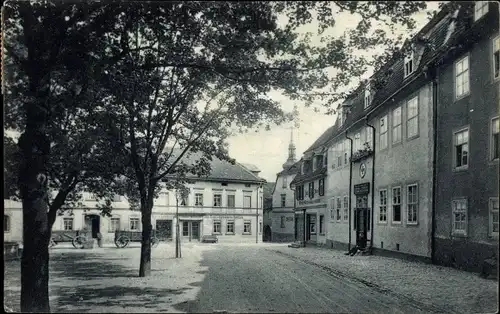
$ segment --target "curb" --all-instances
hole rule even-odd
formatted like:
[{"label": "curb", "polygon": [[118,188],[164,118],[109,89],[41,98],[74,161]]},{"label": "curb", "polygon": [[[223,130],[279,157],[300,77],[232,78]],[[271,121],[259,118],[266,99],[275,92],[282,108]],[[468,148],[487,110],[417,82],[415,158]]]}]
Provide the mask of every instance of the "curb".
[{"label": "curb", "polygon": [[326,271],[330,275],[337,278],[342,279],[346,279],[358,283],[362,284],[371,288],[378,292],[388,295],[392,295],[409,303],[416,308],[425,312],[436,313],[454,313],[454,312],[440,307],[432,304],[424,303],[415,299],[404,294],[399,293],[387,288],[385,288],[375,283],[353,276],[349,274],[330,267],[319,264],[309,260],[276,250],[267,249],[274,252],[292,259],[298,261],[318,267]]}]

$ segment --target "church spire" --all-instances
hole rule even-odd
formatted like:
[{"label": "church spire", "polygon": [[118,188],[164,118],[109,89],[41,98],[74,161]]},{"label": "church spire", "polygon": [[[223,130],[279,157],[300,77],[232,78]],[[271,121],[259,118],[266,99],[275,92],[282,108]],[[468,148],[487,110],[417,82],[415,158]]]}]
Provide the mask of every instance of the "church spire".
[{"label": "church spire", "polygon": [[295,145],[293,141],[293,133],[294,127],[292,127],[290,128],[291,132],[290,142],[288,146],[288,156],[287,161],[283,164],[283,168],[286,169],[293,165],[296,161],[296,149]]}]

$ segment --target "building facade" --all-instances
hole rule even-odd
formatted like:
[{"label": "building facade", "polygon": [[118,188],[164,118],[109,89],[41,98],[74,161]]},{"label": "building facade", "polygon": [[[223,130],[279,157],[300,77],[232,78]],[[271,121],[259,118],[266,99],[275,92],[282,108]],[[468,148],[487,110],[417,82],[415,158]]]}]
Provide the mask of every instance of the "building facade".
[{"label": "building facade", "polygon": [[[178,220],[180,232],[181,241],[200,241],[203,235],[217,235],[219,242],[261,242],[263,229],[263,185],[266,181],[258,177],[256,173],[237,163],[233,165],[227,162],[219,160],[214,157],[211,164],[212,168],[211,174],[205,177],[190,177],[187,186],[189,193],[186,199],[177,200],[175,191],[163,189],[154,203],[152,218],[152,224],[158,238],[166,241],[175,239],[175,229]],[[58,235],[62,241],[69,241],[62,236],[65,232],[70,234],[85,227],[92,231],[92,235],[95,239],[99,233],[104,243],[113,243],[116,230],[141,232],[142,228],[140,211],[131,210],[126,198],[122,196],[115,198],[110,218],[101,216],[95,198],[91,193],[83,192],[83,207],[69,210],[62,215],[57,217],[53,227],[53,234]],[[22,203],[4,200],[4,241],[22,242]]]},{"label": "building facade", "polygon": [[271,229],[272,223],[272,213],[273,193],[275,185],[275,182],[268,182],[264,185],[263,192],[264,196],[263,219],[264,230],[263,233],[263,242],[272,242],[272,233]]},{"label": "building facade", "polygon": [[437,187],[435,197],[435,263],[452,266],[478,272],[484,260],[496,255],[498,261],[499,191],[499,122],[500,58],[499,15],[498,3],[476,2],[469,15],[460,13],[458,29],[454,44],[455,49],[443,55],[436,67],[437,86],[437,154],[436,169]]}]

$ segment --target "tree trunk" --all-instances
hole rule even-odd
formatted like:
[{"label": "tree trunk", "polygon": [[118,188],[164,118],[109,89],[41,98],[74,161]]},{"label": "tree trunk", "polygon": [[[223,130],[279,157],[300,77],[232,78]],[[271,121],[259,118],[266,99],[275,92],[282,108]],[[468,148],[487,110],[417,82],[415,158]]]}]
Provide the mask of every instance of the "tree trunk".
[{"label": "tree trunk", "polygon": [[142,216],[141,214],[142,226],[142,232],[141,253],[140,262],[139,277],[148,277],[151,273],[151,240],[152,226],[151,222],[152,212],[152,206],[149,206],[149,204],[143,204],[141,200],[141,208]]},{"label": "tree trunk", "polygon": [[[19,184],[22,197],[23,215],[23,249],[21,267],[21,312],[50,312],[48,284],[49,280],[49,252],[48,245],[50,237],[50,230],[48,222],[48,196],[46,167],[50,146],[43,131],[44,127],[27,122],[26,132],[21,136],[19,143],[22,153],[22,163],[19,175]],[[37,119],[31,115],[31,119]]]}]

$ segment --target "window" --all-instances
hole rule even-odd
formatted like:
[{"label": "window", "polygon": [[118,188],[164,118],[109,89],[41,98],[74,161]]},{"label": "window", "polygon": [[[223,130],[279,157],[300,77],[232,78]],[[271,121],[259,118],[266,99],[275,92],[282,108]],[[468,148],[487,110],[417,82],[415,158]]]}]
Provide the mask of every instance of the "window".
[{"label": "window", "polygon": [[285,216],[281,216],[280,219],[280,226],[281,228],[285,228]]},{"label": "window", "polygon": [[453,213],[452,215],[453,223],[452,230],[454,234],[467,235],[467,199],[460,199],[458,200],[452,200],[452,209]]},{"label": "window", "polygon": [[164,206],[169,206],[169,194],[165,192],[160,192],[159,195],[159,199],[161,203],[157,205]]},{"label": "window", "polygon": [[187,221],[183,222],[182,223],[182,236],[189,236],[189,226]]},{"label": "window", "polygon": [[216,220],[214,221],[213,222],[213,233],[216,234],[220,234],[221,232],[221,221]]},{"label": "window", "polygon": [[230,208],[235,208],[235,195],[227,195],[227,207]]},{"label": "window", "polygon": [[418,222],[418,186],[415,184],[407,186],[407,223],[410,224],[417,224]]},{"label": "window", "polygon": [[87,195],[86,200],[89,201],[95,201],[97,200],[97,196],[93,193],[87,193]]},{"label": "window", "polygon": [[318,183],[319,183],[319,196],[323,196],[324,194],[324,179],[320,179]]},{"label": "window", "polygon": [[336,217],[337,221],[341,221],[342,217],[342,213],[341,212],[342,208],[342,204],[341,197],[337,197],[336,212]]},{"label": "window", "polygon": [[488,1],[477,1],[475,2],[474,15],[474,21],[476,21],[478,20],[485,15],[488,11]]},{"label": "window", "polygon": [[330,198],[330,217],[332,220],[335,219],[335,198],[334,196],[331,200]]},{"label": "window", "polygon": [[350,149],[349,144],[350,144],[348,140],[345,140],[343,144],[344,158],[344,163],[346,166],[348,162],[349,150]]},{"label": "window", "polygon": [[454,155],[455,163],[455,168],[460,169],[466,169],[468,166],[468,129],[467,129],[454,133],[454,142],[455,140],[454,146],[455,150]]},{"label": "window", "polygon": [[245,195],[244,198],[244,205],[243,203],[244,208],[251,208],[251,196],[249,195]]},{"label": "window", "polygon": [[244,221],[244,226],[243,233],[246,234],[251,234],[251,221]]},{"label": "window", "polygon": [[404,61],[404,66],[405,70],[404,75],[405,78],[414,72],[415,69],[414,68],[413,59],[414,61],[414,55],[413,51],[411,51],[405,56]]},{"label": "window", "polygon": [[489,218],[490,224],[490,236],[494,236],[498,237],[499,233],[499,199],[497,198],[491,198],[489,204],[490,220]]},{"label": "window", "polygon": [[468,94],[469,92],[469,58],[470,57],[466,56],[455,63],[455,98],[459,98]]},{"label": "window", "polygon": [[373,148],[373,130],[372,128],[367,126],[366,129],[366,142],[370,148]]},{"label": "window", "polygon": [[361,135],[359,132],[355,134],[354,143],[354,150],[355,152],[361,149]]},{"label": "window", "polygon": [[498,117],[492,120],[491,141],[491,146],[490,144],[491,150],[491,160],[495,160],[499,158],[499,141],[500,125],[500,121]]},{"label": "window", "polygon": [[369,107],[371,104],[372,97],[371,96],[371,87],[369,82],[365,88],[364,103],[364,107],[365,109]]},{"label": "window", "polygon": [[401,106],[392,111],[392,122],[393,120],[392,127],[392,142],[393,144],[401,142],[402,135],[402,131]]},{"label": "window", "polygon": [[286,207],[286,194],[281,194],[281,207]]},{"label": "window", "polygon": [[121,195],[114,194],[113,197],[113,202],[120,202],[122,199]]},{"label": "window", "polygon": [[396,223],[400,223],[401,221],[401,189],[400,187],[396,187],[392,189],[392,199],[393,197],[392,205],[392,209],[393,217],[392,221]]},{"label": "window", "polygon": [[259,234],[262,234],[262,223],[263,222],[259,221]]},{"label": "window", "polygon": [[407,138],[411,138],[417,136],[418,134],[418,101],[418,96],[413,97],[415,98],[410,99],[407,103]]},{"label": "window", "polygon": [[203,206],[203,194],[201,193],[196,193],[195,196],[195,206]]},{"label": "window", "polygon": [[63,230],[68,231],[74,230],[73,229],[73,218],[63,218]]},{"label": "window", "polygon": [[343,144],[339,143],[336,145],[337,161],[337,166],[340,167],[342,166],[342,145]]},{"label": "window", "polygon": [[185,197],[181,198],[181,200],[180,205],[183,206],[187,206],[188,204],[188,198],[186,197]]},{"label": "window", "polygon": [[310,234],[316,234],[316,216],[314,215],[310,215],[309,218],[309,228]]},{"label": "window", "polygon": [[304,185],[301,185],[297,187],[296,196],[297,200],[303,200],[304,198]]},{"label": "window", "polygon": [[113,232],[120,230],[120,218],[115,217],[110,219],[109,227],[108,231],[111,233],[115,233]]},{"label": "window", "polygon": [[6,232],[10,232],[10,225],[11,227],[10,217],[9,215],[5,215],[4,213],[4,233]]},{"label": "window", "polygon": [[227,224],[227,231],[226,233],[230,234],[234,234],[234,221],[228,221]]},{"label": "window", "polygon": [[380,202],[379,209],[379,222],[387,222],[387,190],[384,189],[379,191]]},{"label": "window", "polygon": [[139,218],[130,218],[129,222],[130,224],[130,231],[139,231],[140,222]]},{"label": "window", "polygon": [[324,234],[324,229],[325,231],[324,224],[324,215],[320,215],[319,220],[319,232],[320,234]]},{"label": "window", "polygon": [[222,205],[222,195],[220,194],[214,194],[214,201],[213,206],[216,207],[221,207]]},{"label": "window", "polygon": [[313,198],[314,196],[314,182],[310,182],[309,185],[309,198]]},{"label": "window", "polygon": [[496,79],[500,77],[500,35],[493,40],[493,69],[494,79]]},{"label": "window", "polygon": [[387,148],[388,142],[387,135],[388,127],[387,114],[380,119],[380,136],[379,145],[381,150]]},{"label": "window", "polygon": [[343,202],[344,210],[344,218],[343,216],[344,221],[348,222],[349,218],[349,201],[348,196],[344,196]]},{"label": "window", "polygon": [[282,178],[282,188],[286,189],[287,187],[287,178],[286,176]]}]

